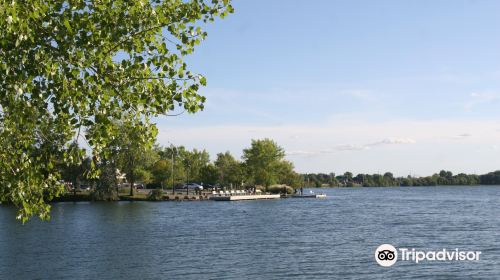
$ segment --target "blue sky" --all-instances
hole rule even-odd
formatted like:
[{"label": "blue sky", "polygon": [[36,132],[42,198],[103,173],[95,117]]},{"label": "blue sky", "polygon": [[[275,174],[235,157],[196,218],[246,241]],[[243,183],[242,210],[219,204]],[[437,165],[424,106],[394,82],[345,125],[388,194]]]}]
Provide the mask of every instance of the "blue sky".
[{"label": "blue sky", "polygon": [[255,1],[234,1],[235,13],[207,27],[208,37],[187,60],[193,71],[206,75],[209,85],[200,91],[207,97],[206,109],[198,114],[158,118],[159,142],[165,146],[170,142],[200,149],[205,148],[213,155],[228,150],[239,157],[243,148],[248,147],[252,138],[273,138],[288,152],[287,159],[293,162],[299,172],[342,172],[367,173],[391,171],[398,175],[429,175],[442,169],[458,172],[485,172],[500,169],[500,66],[499,1]]}]

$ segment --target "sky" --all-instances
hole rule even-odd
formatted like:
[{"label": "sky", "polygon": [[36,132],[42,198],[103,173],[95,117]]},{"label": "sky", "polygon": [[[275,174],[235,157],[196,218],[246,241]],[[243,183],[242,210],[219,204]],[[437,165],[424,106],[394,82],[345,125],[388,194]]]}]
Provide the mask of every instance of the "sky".
[{"label": "sky", "polygon": [[294,163],[297,171],[303,173],[381,173],[390,171],[399,176],[428,176],[445,169],[457,173],[485,173],[500,169],[500,18],[500,1],[444,1],[383,1],[355,0],[333,1],[237,0],[232,2],[236,13],[205,27],[209,37],[186,59],[192,71],[206,76],[208,85],[199,92],[208,98],[204,110],[195,114],[155,119],[159,129],[158,142],[162,145],[183,145],[189,148],[206,149],[214,160],[217,153],[229,151],[238,158],[253,139],[272,138],[287,152],[286,159]]}]

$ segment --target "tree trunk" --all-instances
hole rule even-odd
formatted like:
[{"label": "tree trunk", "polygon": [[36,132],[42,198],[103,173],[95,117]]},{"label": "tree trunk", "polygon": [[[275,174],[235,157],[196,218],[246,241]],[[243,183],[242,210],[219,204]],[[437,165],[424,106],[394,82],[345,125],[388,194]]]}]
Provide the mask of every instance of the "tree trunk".
[{"label": "tree trunk", "polygon": [[119,196],[119,189],[117,176],[116,171],[117,169],[115,164],[113,163],[112,167],[113,169],[113,182],[116,192],[117,196]]},{"label": "tree trunk", "polygon": [[135,176],[134,171],[135,163],[133,158],[130,154],[129,173],[130,171],[130,195],[131,197],[134,196],[134,188]]},{"label": "tree trunk", "polygon": [[133,169],[132,167],[130,174],[131,172],[130,181],[130,196],[134,196],[134,188],[135,178]]},{"label": "tree trunk", "polygon": [[132,174],[130,182],[130,196],[134,196],[134,177]]},{"label": "tree trunk", "polygon": [[75,198],[76,196],[76,188],[79,187],[78,181],[80,180],[76,179],[75,180],[74,179],[72,183],[73,189],[73,194]]}]

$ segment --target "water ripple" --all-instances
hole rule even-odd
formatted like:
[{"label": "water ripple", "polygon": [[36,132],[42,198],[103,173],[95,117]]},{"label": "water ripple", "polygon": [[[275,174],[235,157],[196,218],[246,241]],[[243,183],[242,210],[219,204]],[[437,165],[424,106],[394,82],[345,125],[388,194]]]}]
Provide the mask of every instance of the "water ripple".
[{"label": "water ripple", "polygon": [[[384,278],[456,279],[495,278],[500,274],[500,254],[499,187],[440,187],[429,188],[326,189],[329,198],[322,200],[305,200],[297,199],[239,202],[180,202],[158,203],[129,202],[109,203],[61,203],[53,205],[53,218],[49,224],[34,220],[23,226],[14,220],[15,209],[0,206],[0,279],[258,279],[341,279]],[[390,243],[396,246],[428,250],[455,249],[483,251],[479,262],[424,262],[417,265],[410,262],[399,262],[391,268],[384,268],[377,265],[373,257],[375,248],[382,243]]]}]

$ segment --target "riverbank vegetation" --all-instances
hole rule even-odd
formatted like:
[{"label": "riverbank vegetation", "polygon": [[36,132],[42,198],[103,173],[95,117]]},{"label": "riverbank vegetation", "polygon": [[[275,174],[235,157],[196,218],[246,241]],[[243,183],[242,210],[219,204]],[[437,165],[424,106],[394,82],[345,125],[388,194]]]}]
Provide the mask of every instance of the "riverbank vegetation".
[{"label": "riverbank vegetation", "polygon": [[211,160],[208,152],[204,150],[189,150],[182,146],[175,146],[163,147],[155,144],[151,149],[145,149],[141,146],[132,147],[129,142],[116,141],[117,145],[112,148],[94,167],[100,175],[98,178],[86,177],[93,169],[88,163],[93,161],[90,157],[86,158],[81,165],[60,165],[60,172],[67,185],[67,190],[75,192],[82,189],[91,189],[95,200],[118,200],[118,191],[126,186],[130,190],[129,195],[134,196],[134,191],[136,187],[151,189],[171,189],[175,187],[181,187],[184,183],[194,182],[211,188],[215,186],[220,188],[231,189],[260,186],[265,191],[275,191],[277,184],[288,185],[287,192],[293,187],[300,187],[303,182],[302,176],[295,172],[293,164],[284,159],[285,154],[284,149],[271,139],[263,139],[259,140],[252,140],[250,147],[243,150],[243,155],[241,160],[236,159],[230,152],[219,153],[215,160]]},{"label": "riverbank vegetation", "polygon": [[322,173],[312,174],[302,174],[306,187],[354,187],[358,186],[369,187],[398,186],[426,186],[449,185],[500,185],[500,171],[496,171],[481,175],[460,173],[455,175],[452,172],[443,170],[431,176],[419,177],[410,176],[404,177],[395,177],[392,173],[388,172],[381,174],[359,174],[355,176],[350,172],[346,172],[342,175],[335,175],[334,173],[326,174]]}]

